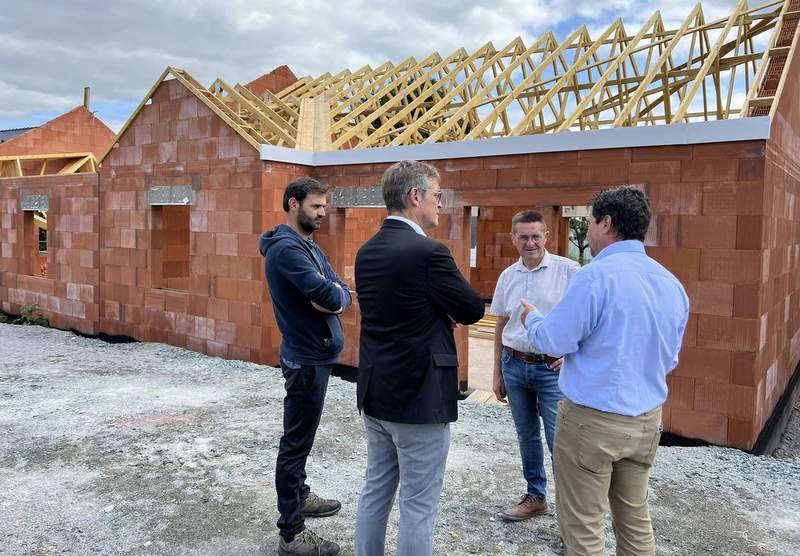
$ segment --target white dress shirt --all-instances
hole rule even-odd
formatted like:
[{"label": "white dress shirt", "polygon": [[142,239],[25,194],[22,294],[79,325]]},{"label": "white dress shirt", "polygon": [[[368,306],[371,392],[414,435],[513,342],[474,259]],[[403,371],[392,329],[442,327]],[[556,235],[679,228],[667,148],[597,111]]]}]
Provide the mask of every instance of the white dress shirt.
[{"label": "white dress shirt", "polygon": [[[528,353],[538,353],[531,344],[520,319],[522,308],[520,300],[524,298],[534,305],[545,315],[561,300],[571,279],[581,268],[578,263],[570,259],[552,254],[545,250],[545,254],[537,267],[531,270],[525,268],[521,258],[502,272],[498,279],[490,310],[494,315],[510,318],[502,333],[502,345],[518,351]],[[547,355],[560,356],[560,352]]]},{"label": "white dress shirt", "polygon": [[392,219],[401,221],[411,226],[414,231],[419,235],[426,236],[426,235],[422,228],[415,222],[411,220],[401,216],[395,215],[391,215],[386,218],[388,219]]}]

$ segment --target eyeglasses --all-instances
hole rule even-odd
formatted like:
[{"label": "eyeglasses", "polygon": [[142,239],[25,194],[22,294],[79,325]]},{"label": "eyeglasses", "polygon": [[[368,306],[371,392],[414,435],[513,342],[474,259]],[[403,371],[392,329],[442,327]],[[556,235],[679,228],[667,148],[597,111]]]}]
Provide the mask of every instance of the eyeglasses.
[{"label": "eyeglasses", "polygon": [[429,194],[438,202],[440,202],[444,194],[443,190],[432,191],[428,190],[427,191],[423,191],[416,187],[413,187],[410,191],[416,190],[418,195],[423,196]]},{"label": "eyeglasses", "polygon": [[515,238],[522,243],[526,243],[529,241],[538,242],[542,240],[544,236],[536,234],[532,235],[516,235]]}]

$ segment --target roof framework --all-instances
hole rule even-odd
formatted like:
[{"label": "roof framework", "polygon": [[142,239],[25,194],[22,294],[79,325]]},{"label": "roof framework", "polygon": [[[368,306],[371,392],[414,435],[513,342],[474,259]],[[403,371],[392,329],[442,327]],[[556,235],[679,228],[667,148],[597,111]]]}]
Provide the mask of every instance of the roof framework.
[{"label": "roof framework", "polygon": [[59,154],[35,155],[22,155],[0,156],[0,177],[19,177],[49,175],[64,175],[80,173],[93,173],[97,171],[97,161],[92,153],[57,153]]},{"label": "roof framework", "polygon": [[499,48],[489,41],[472,53],[461,48],[445,56],[435,52],[421,60],[411,57],[400,62],[304,77],[282,91],[258,97],[241,84],[230,85],[220,78],[206,88],[183,70],[168,68],[142,103],[169,74],[179,80],[253,145],[266,144],[311,150],[333,150],[419,144],[616,127],[625,127],[772,115],[788,61],[796,49],[800,0],[777,0],[751,7],[746,0],[740,0],[729,17],[707,22],[700,4],[695,5],[678,28],[667,28],[659,11],[654,13],[640,29],[630,32],[619,19],[594,38],[584,25],[560,42],[550,31],[528,45],[519,37]]}]

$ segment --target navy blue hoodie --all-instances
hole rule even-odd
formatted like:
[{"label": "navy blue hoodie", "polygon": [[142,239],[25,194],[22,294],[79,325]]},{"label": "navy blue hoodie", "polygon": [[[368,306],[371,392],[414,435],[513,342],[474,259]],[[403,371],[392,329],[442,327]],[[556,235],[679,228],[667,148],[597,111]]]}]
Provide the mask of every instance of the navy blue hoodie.
[{"label": "navy blue hoodie", "polygon": [[290,227],[282,224],[272,230],[264,232],[260,238],[259,251],[265,258],[265,273],[277,323],[282,335],[280,351],[281,357],[288,361],[304,365],[322,365],[335,363],[344,345],[344,334],[338,315],[319,311],[312,306],[312,302],[330,311],[336,311],[347,308],[352,302],[348,287],[336,274],[323,252],[313,241],[304,239]]}]

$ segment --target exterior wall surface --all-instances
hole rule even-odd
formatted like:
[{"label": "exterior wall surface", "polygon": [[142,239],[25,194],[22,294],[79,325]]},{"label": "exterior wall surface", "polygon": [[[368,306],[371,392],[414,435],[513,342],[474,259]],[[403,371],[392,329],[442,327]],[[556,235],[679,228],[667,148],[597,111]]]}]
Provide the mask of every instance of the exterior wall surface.
[{"label": "exterior wall surface", "polygon": [[762,257],[762,283],[756,307],[762,327],[761,345],[752,364],[747,367],[741,378],[743,393],[756,416],[752,430],[744,427],[742,433],[757,437],[797,369],[800,361],[800,164],[797,157],[800,152],[800,59],[794,56],[785,72],[785,81],[771,128],[771,137],[767,144],[765,176],[765,203],[761,225]]},{"label": "exterior wall surface", "polygon": [[[98,225],[98,174],[76,174],[63,176],[56,175],[0,179],[0,308],[7,313],[18,314],[23,306],[35,304],[39,306],[52,325],[64,329],[74,329],[87,334],[96,334],[99,314]],[[31,257],[38,259],[37,237],[25,237],[25,213],[21,208],[21,198],[27,195],[46,195],[49,201],[48,228],[47,276],[34,276],[29,265]]]},{"label": "exterior wall surface", "polygon": [[270,72],[259,77],[246,85],[247,88],[257,96],[261,97],[266,92],[271,92],[276,93],[284,89],[297,81],[297,78],[288,66],[282,65]]},{"label": "exterior wall surface", "polygon": [[98,158],[102,155],[114,139],[115,135],[103,122],[82,105],[44,124],[0,145],[0,156],[13,155],[36,155],[62,153],[91,152]]},{"label": "exterior wall surface", "polygon": [[[99,252],[101,281],[100,331],[177,345],[211,355],[258,361],[262,345],[261,311],[264,294],[262,263],[256,247],[261,229],[262,165],[256,150],[177,81],[171,80],[162,83],[102,164],[100,176],[101,215]],[[188,222],[163,223],[163,209],[149,205],[147,192],[151,186],[191,185],[196,190],[196,202],[188,209]],[[171,263],[183,264],[184,246],[171,249],[164,237],[188,226],[189,274],[183,285],[159,281]]]}]

